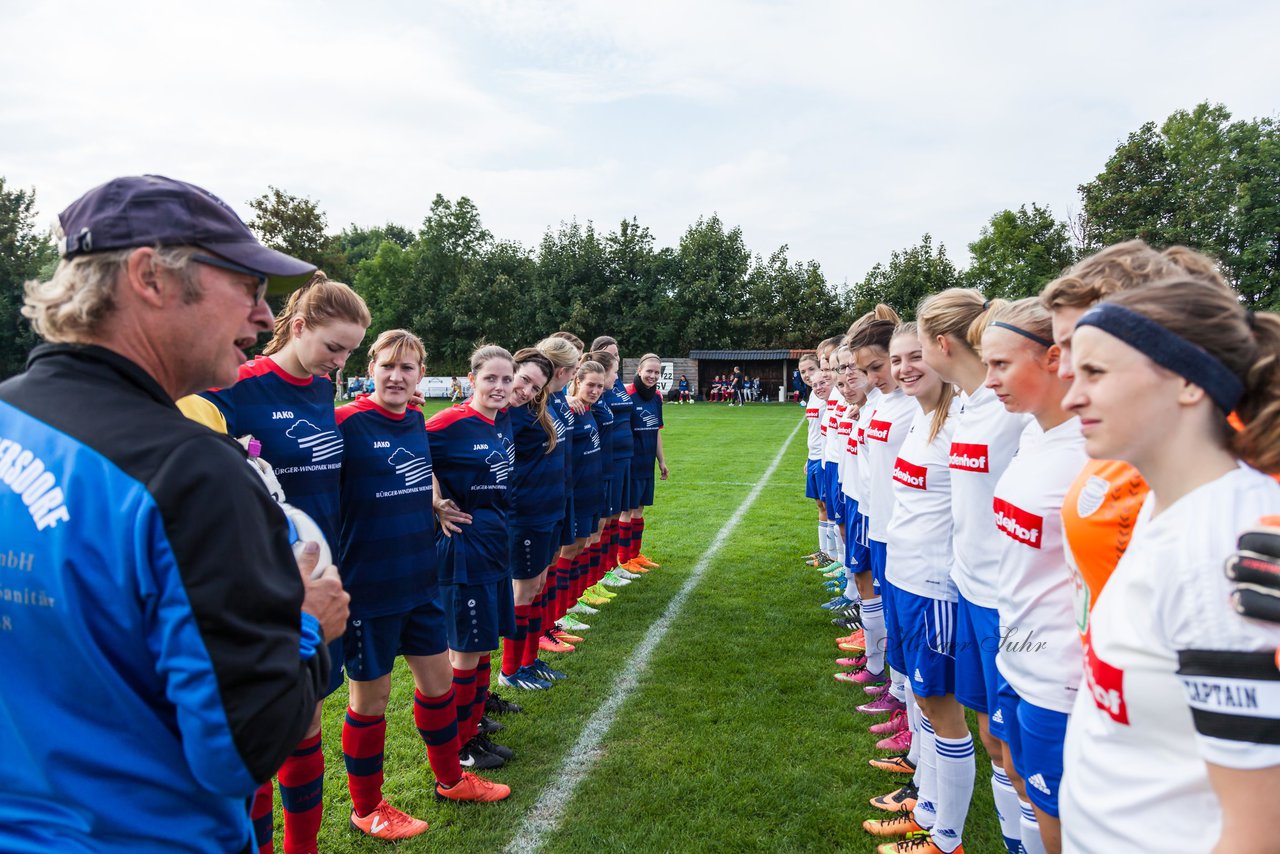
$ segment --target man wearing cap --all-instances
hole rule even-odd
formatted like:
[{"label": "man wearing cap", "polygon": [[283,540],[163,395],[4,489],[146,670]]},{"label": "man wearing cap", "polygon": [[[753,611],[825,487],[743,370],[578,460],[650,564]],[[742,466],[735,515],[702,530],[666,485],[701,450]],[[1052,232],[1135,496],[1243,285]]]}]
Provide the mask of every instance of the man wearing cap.
[{"label": "man wearing cap", "polygon": [[308,279],[312,266],[262,246],[226,204],[196,186],[156,176],[117,179],[89,192],[60,214],[64,256],[50,282],[28,284],[24,314],[47,343],[32,350],[26,373],[0,384],[0,712],[0,851],[157,850],[242,851],[252,847],[246,799],[273,774],[303,734],[330,675],[325,643],[345,629],[347,598],[333,568],[313,581],[314,550],[296,564],[285,519],[236,442],[185,418],[173,403],[180,396],[234,382],[245,351],[273,322],[264,294],[287,291]]}]

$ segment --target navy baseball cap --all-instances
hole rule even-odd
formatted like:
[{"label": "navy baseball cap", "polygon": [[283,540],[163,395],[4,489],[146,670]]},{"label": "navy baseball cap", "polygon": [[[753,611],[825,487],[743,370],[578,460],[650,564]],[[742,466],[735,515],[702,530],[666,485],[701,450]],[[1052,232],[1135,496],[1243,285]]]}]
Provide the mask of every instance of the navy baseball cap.
[{"label": "navy baseball cap", "polygon": [[64,236],[61,246],[61,256],[68,259],[96,252],[157,245],[200,247],[269,277],[268,294],[278,295],[289,292],[306,283],[317,268],[313,265],[262,245],[227,203],[198,186],[157,175],[119,177],[89,191],[58,215]]}]

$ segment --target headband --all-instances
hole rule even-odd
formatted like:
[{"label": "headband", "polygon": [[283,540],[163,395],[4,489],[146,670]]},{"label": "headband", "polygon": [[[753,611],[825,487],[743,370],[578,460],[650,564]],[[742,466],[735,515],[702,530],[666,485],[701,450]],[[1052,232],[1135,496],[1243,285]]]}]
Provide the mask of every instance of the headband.
[{"label": "headband", "polygon": [[1006,329],[1038,343],[1047,348],[1054,346],[1054,342],[1027,330],[1012,324],[1001,321],[992,321],[989,326]]},{"label": "headband", "polygon": [[1111,303],[1100,303],[1085,313],[1077,323],[1077,327],[1093,326],[1117,338],[1152,359],[1156,364],[1179,375],[1201,388],[1225,414],[1234,411],[1244,392],[1243,383],[1231,370],[1212,354],[1138,312]]}]

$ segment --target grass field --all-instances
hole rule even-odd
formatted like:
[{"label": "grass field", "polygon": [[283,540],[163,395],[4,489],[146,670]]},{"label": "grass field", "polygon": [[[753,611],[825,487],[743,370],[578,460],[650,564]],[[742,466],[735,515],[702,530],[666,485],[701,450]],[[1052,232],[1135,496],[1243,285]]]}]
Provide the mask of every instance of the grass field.
[{"label": "grass field", "polygon": [[[873,851],[873,840],[859,826],[875,812],[866,801],[898,786],[901,778],[868,768],[866,759],[877,754],[865,717],[853,711],[863,692],[833,680],[836,630],[816,605],[826,600],[818,574],[796,560],[817,541],[813,503],[803,498],[804,431],[795,434],[777,470],[726,542],[715,551],[641,673],[630,668],[630,656],[685,583],[724,524],[755,486],[801,418],[799,406],[775,404],[738,408],[699,404],[666,407],[663,439],[672,479],[658,485],[655,505],[647,515],[644,551],[663,566],[619,592],[619,597],[587,621],[593,626],[578,651],[551,662],[571,675],[549,692],[499,691],[524,705],[526,713],[502,718],[508,728],[495,738],[518,754],[506,767],[486,774],[513,787],[512,798],[493,806],[440,804],[412,716],[412,682],[402,663],[397,668],[388,716],[385,795],[391,803],[431,823],[430,832],[397,845],[397,851],[494,852],[509,847],[543,791],[562,780],[565,758],[621,678],[632,690],[598,745],[574,770],[585,773],[554,826],[521,838],[548,851]],[[385,846],[347,827],[350,806],[340,744],[346,689],[326,702],[324,740],[327,766],[322,852],[374,852]],[[978,745],[978,781],[965,841],[970,854],[1004,850],[993,812],[985,757]],[[283,838],[277,806],[276,845]]]}]

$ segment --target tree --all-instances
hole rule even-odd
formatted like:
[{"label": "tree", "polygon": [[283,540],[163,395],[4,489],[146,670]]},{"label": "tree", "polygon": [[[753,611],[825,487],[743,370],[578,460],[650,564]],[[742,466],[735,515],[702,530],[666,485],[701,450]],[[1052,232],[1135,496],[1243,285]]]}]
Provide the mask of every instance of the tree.
[{"label": "tree", "polygon": [[707,218],[701,218],[687,230],[680,240],[676,254],[677,273],[672,296],[673,309],[683,325],[678,343],[679,350],[685,351],[696,348],[714,349],[734,346],[733,329],[741,327],[747,304],[747,277],[752,256],[745,245],[740,228],[726,229],[717,214]]},{"label": "tree", "polygon": [[852,293],[854,316],[860,316],[871,310],[879,302],[894,308],[905,320],[913,319],[919,302],[928,295],[960,284],[960,278],[952,262],[947,258],[944,245],[939,245],[935,254],[931,236],[925,232],[919,245],[891,253],[888,265],[877,263]]},{"label": "tree", "polygon": [[1243,299],[1256,309],[1280,307],[1280,126],[1271,118],[1233,122],[1225,106],[1204,102],[1189,111],[1174,111],[1159,128],[1148,122],[1119,146],[1099,175],[1080,187],[1088,248],[1094,249],[1137,236],[1158,247],[1183,244],[1215,256]]},{"label": "tree", "polygon": [[755,256],[748,276],[746,312],[737,342],[739,346],[762,349],[785,348],[807,348],[848,327],[850,318],[840,297],[827,283],[819,265],[812,260],[805,264],[789,261],[788,246],[780,247],[766,259]]},{"label": "tree", "polygon": [[326,233],[327,218],[316,201],[303,197],[293,196],[274,186],[268,186],[268,192],[250,201],[249,205],[256,214],[248,224],[265,245],[315,265],[335,280],[346,281],[351,273],[336,239]]},{"label": "tree", "polygon": [[47,278],[52,272],[50,268],[57,258],[57,251],[47,237],[35,233],[33,229],[35,190],[7,189],[5,179],[0,175],[0,379],[23,371],[28,353],[38,340],[29,323],[20,313],[25,281],[35,278]]},{"label": "tree", "polygon": [[1048,209],[1032,203],[1030,212],[1024,204],[1017,211],[1005,210],[994,215],[988,225],[982,228],[979,239],[968,245],[973,260],[963,276],[964,283],[981,291],[987,296],[1018,299],[1037,295],[1045,285],[1073,263],[1074,256],[1066,223],[1055,220]]}]

